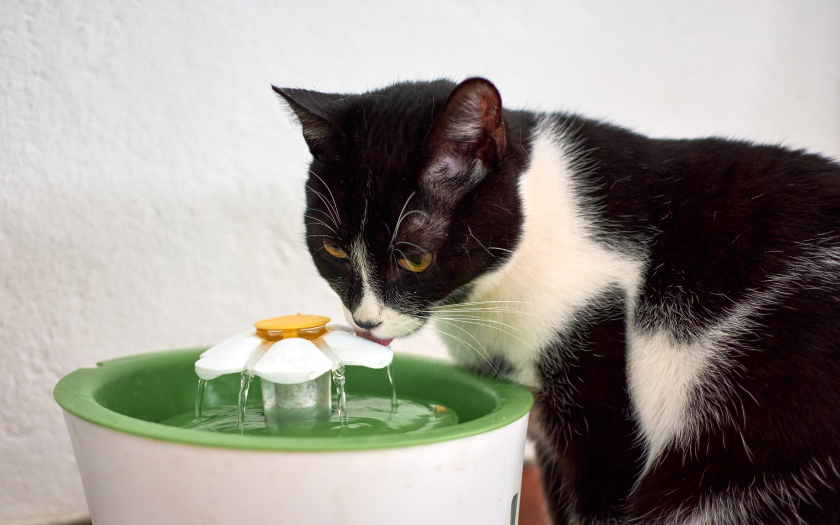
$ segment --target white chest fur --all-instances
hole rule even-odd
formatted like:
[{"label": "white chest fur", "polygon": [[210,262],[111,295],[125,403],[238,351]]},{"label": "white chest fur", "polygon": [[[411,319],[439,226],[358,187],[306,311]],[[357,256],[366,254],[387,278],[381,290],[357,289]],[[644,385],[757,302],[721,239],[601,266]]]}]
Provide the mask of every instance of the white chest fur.
[{"label": "white chest fur", "polygon": [[636,289],[643,262],[606,248],[592,239],[593,228],[575,189],[573,158],[563,140],[544,126],[534,140],[529,169],[520,176],[519,191],[523,205],[524,221],[520,243],[511,258],[499,269],[478,279],[471,294],[463,303],[442,308],[435,315],[437,329],[452,336],[442,336],[455,359],[469,364],[496,354],[503,355],[514,368],[511,379],[533,387],[539,386],[536,364],[542,351],[573,321],[577,312],[609,286],[618,286],[630,296]]}]

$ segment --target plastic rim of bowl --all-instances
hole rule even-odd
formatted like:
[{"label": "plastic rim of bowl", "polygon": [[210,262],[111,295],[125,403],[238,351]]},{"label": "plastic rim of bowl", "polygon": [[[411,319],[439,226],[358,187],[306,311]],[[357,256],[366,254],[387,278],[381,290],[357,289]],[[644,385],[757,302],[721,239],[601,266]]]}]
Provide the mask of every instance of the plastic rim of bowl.
[{"label": "plastic rim of bowl", "polygon": [[[96,367],[78,369],[60,380],[54,390],[55,401],[67,412],[96,425],[125,433],[152,439],[189,445],[230,449],[296,452],[319,452],[365,450],[421,445],[463,438],[488,432],[514,422],[527,414],[533,405],[533,397],[527,388],[470,373],[447,362],[413,355],[395,354],[394,361],[397,391],[400,392],[401,377],[406,375],[416,381],[434,383],[435,389],[426,398],[438,402],[441,396],[453,399],[471,395],[482,399],[483,403],[492,405],[490,410],[480,416],[453,426],[412,433],[338,438],[324,437],[285,437],[240,435],[191,430],[163,425],[139,417],[127,415],[111,409],[108,405],[137,403],[158,406],[170,401],[166,392],[150,389],[160,397],[152,399],[138,400],[135,391],[133,400],[126,392],[129,384],[140,389],[146,381],[158,379],[158,375],[177,374],[183,382],[182,374],[191,373],[197,383],[193,370],[194,362],[205,348],[148,353],[100,362]],[[150,374],[151,369],[161,374]],[[167,377],[161,377],[163,386]]]}]

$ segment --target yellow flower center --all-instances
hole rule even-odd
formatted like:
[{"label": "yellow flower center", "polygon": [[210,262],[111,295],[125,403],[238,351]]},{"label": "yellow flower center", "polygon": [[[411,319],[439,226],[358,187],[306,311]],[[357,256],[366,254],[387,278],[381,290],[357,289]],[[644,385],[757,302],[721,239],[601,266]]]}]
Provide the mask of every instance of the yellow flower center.
[{"label": "yellow flower center", "polygon": [[324,326],[332,320],[328,317],[315,315],[306,315],[298,313],[295,315],[290,315],[271,318],[262,320],[254,323],[258,336],[269,341],[277,341],[284,338],[295,337],[299,337],[307,339],[314,339],[322,335],[326,330]]}]

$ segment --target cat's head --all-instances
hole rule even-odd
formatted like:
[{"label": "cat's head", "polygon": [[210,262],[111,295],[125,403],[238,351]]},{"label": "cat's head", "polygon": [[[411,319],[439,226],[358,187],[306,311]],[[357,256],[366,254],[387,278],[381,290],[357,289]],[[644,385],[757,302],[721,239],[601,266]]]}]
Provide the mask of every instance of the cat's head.
[{"label": "cat's head", "polygon": [[527,161],[520,132],[522,116],[502,110],[500,94],[489,81],[475,77],[457,85],[448,81],[398,84],[362,94],[329,94],[299,89],[275,88],[301,125],[303,136],[313,156],[306,185],[306,242],[319,273],[342,299],[348,318],[363,336],[386,341],[411,334],[421,327],[435,309],[464,295],[476,278],[498,267],[513,254],[522,227],[520,204],[516,189],[517,173]]}]

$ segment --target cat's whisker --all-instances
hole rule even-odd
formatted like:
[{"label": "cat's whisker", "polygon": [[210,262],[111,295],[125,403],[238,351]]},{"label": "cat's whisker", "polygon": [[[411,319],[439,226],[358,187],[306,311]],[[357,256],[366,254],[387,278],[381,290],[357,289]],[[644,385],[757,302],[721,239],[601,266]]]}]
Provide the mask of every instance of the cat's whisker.
[{"label": "cat's whisker", "polygon": [[328,213],[320,209],[314,208],[309,209],[312,211],[318,212],[323,214],[331,220],[333,220],[333,216]]},{"label": "cat's whisker", "polygon": [[452,305],[443,305],[440,307],[453,306],[462,306],[482,304],[500,303],[507,304],[520,304],[529,305],[533,303],[523,301],[509,300],[487,300],[485,301],[476,301],[460,302],[456,304]]},{"label": "cat's whisker", "polygon": [[426,213],[421,210],[413,210],[405,214],[405,210],[409,202],[417,193],[413,191],[404,204],[398,217],[398,219],[391,237],[390,243],[390,247],[393,248],[395,239],[400,227],[401,223],[404,219],[412,214],[417,213],[425,215]]},{"label": "cat's whisker", "polygon": [[468,229],[470,236],[477,241],[482,248],[489,254],[493,257],[495,257],[481,242],[472,232],[470,227],[468,227]]},{"label": "cat's whisker", "polygon": [[507,249],[498,247],[494,247],[490,246],[489,248],[488,246],[488,250],[498,250],[510,253],[515,253],[514,251]]},{"label": "cat's whisker", "polygon": [[483,352],[483,355],[489,359],[489,353],[486,349],[476,337],[467,330],[465,328],[461,327],[454,323],[446,321],[440,320],[442,322],[447,325],[455,327],[462,331],[475,341],[476,344],[480,347]]},{"label": "cat's whisker", "polygon": [[475,316],[459,316],[441,317],[435,316],[434,319],[443,319],[457,321],[468,321],[477,324],[481,324],[484,326],[489,326],[481,323],[490,323],[494,325],[500,325],[515,331],[517,332],[521,332],[521,330],[507,323],[483,317]]},{"label": "cat's whisker", "polygon": [[407,217],[413,214],[417,213],[422,215],[426,215],[426,212],[425,212],[421,210],[412,210],[407,213],[405,213],[402,217],[403,220]]},{"label": "cat's whisker", "polygon": [[[499,327],[471,321],[457,320],[457,322],[463,322],[461,323],[476,325],[494,329],[499,331],[515,339],[520,342],[527,347],[534,350],[539,350],[531,344],[525,341],[519,337],[507,331],[500,328]],[[442,320],[440,321],[445,322],[448,324],[452,324],[452,323],[445,321],[438,317],[434,317],[435,321]]]},{"label": "cat's whisker", "polygon": [[327,204],[326,198],[319,192],[312,190],[321,201],[327,208],[331,213],[327,213],[322,210],[317,210],[319,211],[328,217],[329,217],[337,229],[339,226],[337,220],[335,216],[332,212],[332,210]]},{"label": "cat's whisker", "polygon": [[502,310],[537,315],[532,312],[529,312],[513,308],[518,306],[529,307],[534,305],[532,303],[513,301],[478,301],[476,302],[466,302],[451,304],[433,306],[429,308],[438,311],[447,311],[456,309],[477,311],[496,310]]},{"label": "cat's whisker", "polygon": [[473,346],[469,343],[462,339],[449,333],[437,328],[430,326],[430,329],[438,333],[456,340],[461,342],[466,346],[472,349],[478,356],[483,358],[497,374],[499,373],[495,366],[489,358],[489,356],[486,356],[480,352]]},{"label": "cat's whisker", "polygon": [[[323,179],[315,172],[310,168],[307,170],[308,174],[317,178],[327,190],[331,198],[332,208],[338,215],[338,208],[334,196],[331,191],[329,187]],[[310,189],[312,189],[310,185]]]},{"label": "cat's whisker", "polygon": [[[338,228],[340,224],[340,215],[338,211],[337,205],[335,203],[334,198],[332,203],[328,202],[327,198],[323,193],[316,190],[310,185],[308,183],[304,183],[305,187],[314,193],[322,202],[329,212],[331,217],[336,224]],[[315,173],[310,170],[309,173],[319,178]],[[327,188],[331,195],[332,195],[328,187]]]},{"label": "cat's whisker", "polygon": [[314,172],[310,168],[309,173],[318,178],[327,190],[329,192],[333,205],[333,209],[335,210],[337,218],[339,219],[337,227],[340,225],[340,214],[338,213],[338,209],[336,201],[329,187],[326,183],[318,174]]},{"label": "cat's whisker", "polygon": [[306,217],[310,219],[311,220],[317,221],[314,223],[305,223],[306,226],[312,225],[317,223],[322,225],[330,230],[337,235],[339,234],[331,227],[322,221],[309,216]]},{"label": "cat's whisker", "polygon": [[396,223],[390,242],[390,246],[393,247],[395,237],[398,231],[404,213],[407,206],[410,201],[416,194],[416,192],[412,192],[410,196],[408,197],[401,210]]},{"label": "cat's whisker", "polygon": [[532,312],[511,309],[486,307],[486,308],[445,309],[429,309],[435,313],[465,313],[482,314],[486,315],[493,314],[510,314],[526,316],[541,319],[548,319],[548,316]]},{"label": "cat's whisker", "polygon": [[500,306],[485,306],[467,307],[459,308],[460,305],[452,305],[445,307],[435,307],[432,311],[440,311],[444,312],[451,311],[474,312],[484,312],[488,311],[499,312],[505,312],[529,314],[533,314],[534,313],[512,308],[508,308]]},{"label": "cat's whisker", "polygon": [[[407,256],[400,250],[396,248],[393,248],[392,253],[397,252],[401,253],[402,259],[407,259]],[[416,279],[420,280],[418,273],[412,272]],[[403,272],[398,271],[398,275],[399,275]]]},{"label": "cat's whisker", "polygon": [[[475,326],[479,326],[487,328],[491,328],[515,337],[511,334],[505,330],[493,324],[487,324],[480,321],[473,320],[469,319],[457,318],[446,318],[434,317],[435,321],[442,320],[471,325]],[[514,331],[521,332],[518,329],[512,328]],[[509,325],[502,325],[509,328]]]},{"label": "cat's whisker", "polygon": [[423,252],[429,251],[415,244],[405,241],[400,241],[395,244],[397,245],[402,244],[406,244],[414,247]]},{"label": "cat's whisker", "polygon": [[[431,337],[430,331],[433,331],[433,327],[428,323],[423,323],[420,327],[416,328],[415,331],[409,334],[402,336],[398,339],[403,340],[417,336],[427,341],[434,342],[428,348],[436,350],[435,355],[448,359],[449,357],[445,349],[439,345],[440,341]],[[411,310],[411,313],[419,317],[423,317],[419,313],[416,308]]]},{"label": "cat's whisker", "polygon": [[331,208],[324,195],[307,185],[307,186],[322,202],[329,212],[328,215],[333,222],[337,228],[340,220],[337,216],[337,213]]}]

